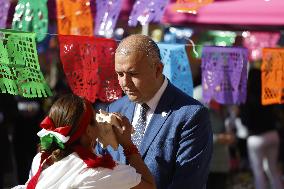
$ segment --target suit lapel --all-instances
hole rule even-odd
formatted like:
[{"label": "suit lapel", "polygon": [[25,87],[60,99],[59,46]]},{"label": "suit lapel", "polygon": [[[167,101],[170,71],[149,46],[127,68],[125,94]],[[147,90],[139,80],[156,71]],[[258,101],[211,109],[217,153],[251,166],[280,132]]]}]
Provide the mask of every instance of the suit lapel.
[{"label": "suit lapel", "polygon": [[[125,105],[122,110],[121,113],[125,116],[127,117],[130,122],[130,124],[133,118],[135,106],[135,103],[134,103],[128,99],[126,100],[128,100],[125,104]],[[110,147],[108,147],[108,151],[111,153],[114,158],[114,159],[119,161],[123,163],[126,163],[126,159],[123,152],[123,148],[120,146],[119,145],[118,152],[119,153],[115,153],[115,151]]]},{"label": "suit lapel", "polygon": [[140,146],[140,152],[143,158],[144,158],[145,155],[151,144],[158,133],[162,127],[164,123],[172,111],[170,108],[172,103],[174,99],[174,95],[171,95],[172,87],[170,83],[171,82],[169,82],[167,87],[162,96],[159,102],[148,126]]},{"label": "suit lapel", "polygon": [[125,113],[124,114],[128,119],[130,122],[131,124],[134,115],[135,105],[135,103],[134,103],[128,99],[128,103],[126,103],[125,110],[121,113]]}]

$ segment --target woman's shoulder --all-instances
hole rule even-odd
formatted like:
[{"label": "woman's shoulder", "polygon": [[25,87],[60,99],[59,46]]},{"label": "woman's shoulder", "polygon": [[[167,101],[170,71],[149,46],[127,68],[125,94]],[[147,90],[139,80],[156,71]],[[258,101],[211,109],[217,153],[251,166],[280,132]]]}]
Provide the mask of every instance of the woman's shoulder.
[{"label": "woman's shoulder", "polygon": [[122,164],[121,164],[117,162],[115,167],[112,169],[100,167],[96,168],[88,168],[83,170],[80,174],[83,177],[89,177],[92,179],[104,179],[107,177],[111,177],[111,180],[113,180],[116,178],[133,175],[139,175],[134,168],[128,165]]},{"label": "woman's shoulder", "polygon": [[113,169],[103,168],[94,168],[96,169],[90,168],[86,169],[80,173],[76,179],[76,180],[72,186],[73,187],[80,187],[85,186],[83,187],[89,186],[87,187],[102,188],[106,189],[110,188],[114,188],[114,186],[118,189],[124,189],[131,188],[137,185],[141,182],[141,175],[132,167],[128,165],[125,165],[117,163],[115,167]]}]

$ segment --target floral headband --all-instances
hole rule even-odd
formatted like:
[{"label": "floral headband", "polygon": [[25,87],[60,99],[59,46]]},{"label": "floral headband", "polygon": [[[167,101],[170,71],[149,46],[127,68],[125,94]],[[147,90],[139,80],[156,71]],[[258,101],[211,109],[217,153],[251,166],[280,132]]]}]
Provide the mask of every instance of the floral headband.
[{"label": "floral headband", "polygon": [[52,119],[48,116],[46,116],[39,126],[43,129],[36,134],[40,137],[41,142],[41,146],[43,150],[49,149],[53,142],[57,143],[60,148],[64,149],[64,143],[71,144],[82,136],[90,122],[93,115],[93,112],[92,107],[90,102],[84,99],[84,103],[86,108],[83,114],[80,119],[79,123],[78,128],[75,133],[71,136],[68,136],[69,133],[72,127],[68,125],[61,126],[57,128],[56,128]]}]

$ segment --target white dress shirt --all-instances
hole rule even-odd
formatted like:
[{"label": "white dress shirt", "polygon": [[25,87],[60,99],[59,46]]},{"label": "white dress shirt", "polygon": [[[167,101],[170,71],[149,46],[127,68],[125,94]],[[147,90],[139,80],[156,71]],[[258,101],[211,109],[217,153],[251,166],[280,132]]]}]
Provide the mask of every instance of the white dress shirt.
[{"label": "white dress shirt", "polygon": [[[155,110],[160,99],[166,88],[168,84],[168,81],[166,77],[165,77],[164,81],[161,87],[160,88],[152,98],[147,102],[146,103],[149,107],[150,109],[147,111],[146,116],[146,125],[145,132],[147,128]],[[142,108],[141,104],[136,104],[133,118],[132,123],[133,126],[135,126],[138,120],[141,108]]]}]

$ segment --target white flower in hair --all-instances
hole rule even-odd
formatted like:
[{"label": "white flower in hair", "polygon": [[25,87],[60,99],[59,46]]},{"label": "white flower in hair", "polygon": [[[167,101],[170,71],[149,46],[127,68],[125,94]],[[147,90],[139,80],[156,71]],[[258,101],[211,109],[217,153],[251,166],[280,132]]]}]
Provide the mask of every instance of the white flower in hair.
[{"label": "white flower in hair", "polygon": [[41,138],[49,134],[51,134],[57,137],[62,143],[66,143],[69,139],[70,138],[69,136],[65,136],[59,133],[53,131],[45,130],[47,129],[43,129],[41,130],[36,134]]}]

